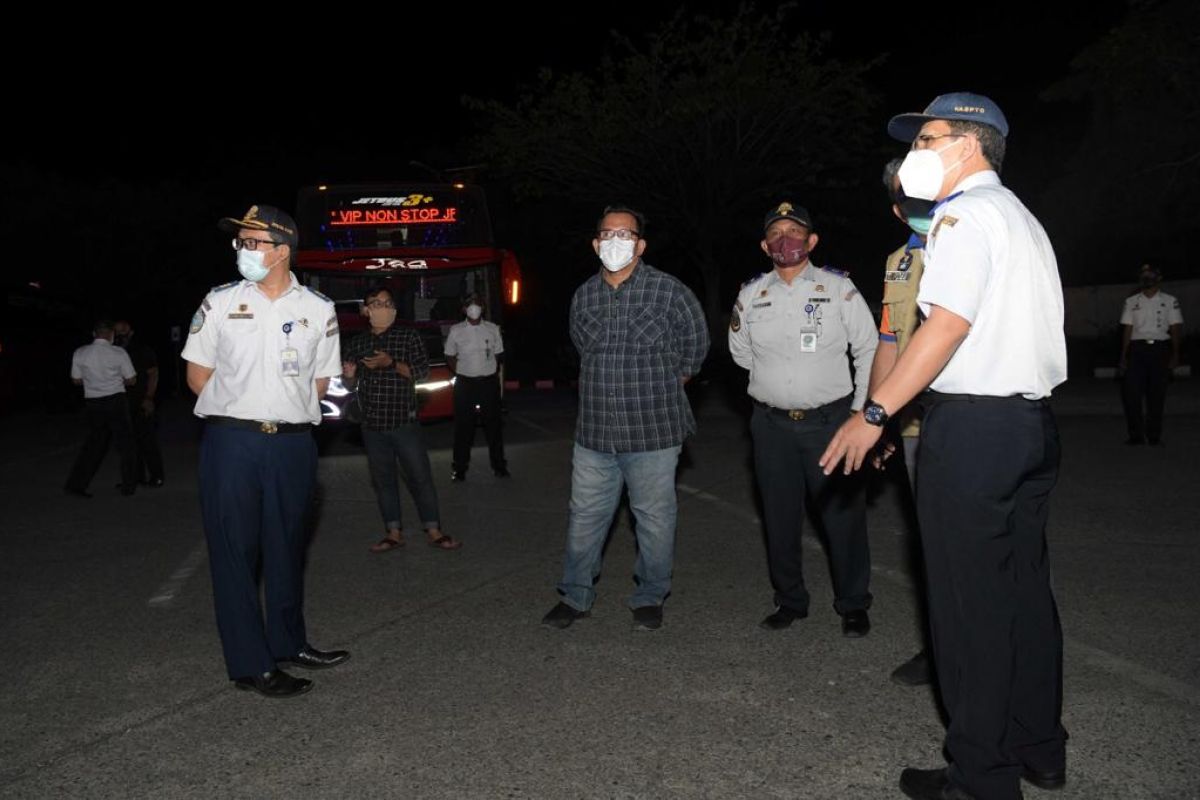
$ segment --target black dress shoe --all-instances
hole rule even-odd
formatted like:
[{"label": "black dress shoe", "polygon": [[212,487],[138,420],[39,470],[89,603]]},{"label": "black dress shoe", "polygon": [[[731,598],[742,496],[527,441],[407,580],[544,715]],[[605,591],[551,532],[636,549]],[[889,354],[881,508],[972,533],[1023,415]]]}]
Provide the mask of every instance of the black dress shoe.
[{"label": "black dress shoe", "polygon": [[506,467],[494,468],[493,471],[494,475],[499,478],[507,478],[511,477],[510,473]]},{"label": "black dress shoe", "polygon": [[281,660],[280,662],[307,669],[324,669],[334,667],[344,662],[350,658],[350,652],[343,650],[339,650],[324,652],[307,645],[291,658]]},{"label": "black dress shoe", "polygon": [[928,770],[905,768],[901,773],[899,785],[906,796],[915,800],[975,800],[974,795],[950,782],[945,768]]},{"label": "black dress shoe", "polygon": [[69,495],[87,499],[91,499],[93,495],[85,490],[69,487],[64,487],[64,492]]},{"label": "black dress shoe", "polygon": [[864,609],[857,609],[844,613],[842,620],[842,631],[844,636],[848,638],[860,638],[865,636],[870,632],[871,625],[867,611]]},{"label": "black dress shoe", "polygon": [[277,669],[261,675],[234,679],[235,686],[240,690],[255,691],[267,697],[275,699],[282,699],[297,696],[308,691],[312,688],[312,680],[296,678],[281,670]]},{"label": "black dress shoe", "polygon": [[465,482],[466,478],[466,470],[456,470],[452,470],[451,479],[454,482]]},{"label": "black dress shoe", "polygon": [[807,618],[807,611],[802,611],[786,606],[779,606],[776,611],[765,618],[759,623],[760,627],[770,630],[780,630],[788,628],[795,620]]},{"label": "black dress shoe", "polygon": [[1023,768],[1021,777],[1027,782],[1043,790],[1060,790],[1066,785],[1066,765],[1060,768],[1048,770],[1039,770],[1027,766]]},{"label": "black dress shoe", "polygon": [[923,650],[898,667],[891,673],[890,677],[893,682],[906,686],[916,686],[927,685],[932,682],[932,663],[927,652]]},{"label": "black dress shoe", "polygon": [[163,487],[164,483],[164,478],[153,478],[149,480],[141,482],[141,485],[151,488],[159,488]]},{"label": "black dress shoe", "polygon": [[546,626],[561,629],[567,628],[576,620],[590,616],[590,611],[580,611],[560,601],[556,606],[551,609],[542,619],[542,624]]},{"label": "black dress shoe", "polygon": [[656,605],[639,607],[632,610],[633,620],[633,630],[637,630],[652,631],[660,629],[662,625],[662,607]]}]

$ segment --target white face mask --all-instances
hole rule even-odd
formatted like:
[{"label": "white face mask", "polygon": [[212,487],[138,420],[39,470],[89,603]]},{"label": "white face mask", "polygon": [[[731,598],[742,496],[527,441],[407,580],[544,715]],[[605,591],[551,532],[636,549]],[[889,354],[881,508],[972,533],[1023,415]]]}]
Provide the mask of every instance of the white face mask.
[{"label": "white face mask", "polygon": [[946,176],[965,162],[963,158],[948,167],[944,167],[940,154],[961,141],[960,140],[937,150],[912,150],[906,156],[898,172],[898,176],[905,195],[909,197],[924,200],[935,200],[940,192]]},{"label": "white face mask", "polygon": [[240,273],[244,278],[256,283],[262,281],[268,274],[270,270],[264,265],[265,254],[264,250],[256,250],[240,249],[237,254],[237,266]]},{"label": "white face mask", "polygon": [[471,320],[478,320],[482,314],[482,307],[477,304],[472,303],[466,307],[466,315]]},{"label": "white face mask", "polygon": [[617,272],[630,264],[635,258],[636,241],[632,239],[624,240],[615,238],[607,240],[601,240],[599,246],[599,257],[605,268],[611,272]]}]

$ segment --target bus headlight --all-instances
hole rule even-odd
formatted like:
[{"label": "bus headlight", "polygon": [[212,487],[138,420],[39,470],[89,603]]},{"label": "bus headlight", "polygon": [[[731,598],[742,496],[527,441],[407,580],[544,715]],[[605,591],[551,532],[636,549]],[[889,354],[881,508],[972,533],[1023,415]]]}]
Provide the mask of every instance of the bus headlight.
[{"label": "bus headlight", "polygon": [[442,380],[417,383],[415,387],[416,391],[430,392],[434,392],[451,387],[455,382],[455,378],[453,377],[448,380]]},{"label": "bus headlight", "polygon": [[327,396],[336,397],[344,397],[352,393],[344,385],[341,376],[335,376],[331,378],[326,392]]}]

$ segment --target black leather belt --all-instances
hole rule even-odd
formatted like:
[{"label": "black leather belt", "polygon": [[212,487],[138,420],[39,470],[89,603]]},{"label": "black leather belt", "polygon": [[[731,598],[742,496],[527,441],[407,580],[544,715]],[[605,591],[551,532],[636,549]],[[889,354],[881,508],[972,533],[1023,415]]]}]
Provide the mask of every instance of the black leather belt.
[{"label": "black leather belt", "polygon": [[1001,396],[946,393],[928,390],[919,395],[920,402],[926,406],[932,406],[947,402],[964,402],[977,403],[984,402],[1034,404],[1043,405],[1047,402],[1045,398],[1033,400],[1025,398],[1021,395]]},{"label": "black leather belt", "polygon": [[266,434],[287,433],[297,433],[310,432],[313,426],[308,423],[288,423],[282,422],[249,420],[219,416],[210,416],[206,418],[208,423],[217,425],[241,428],[255,431]]},{"label": "black leather belt", "polygon": [[836,410],[840,407],[849,409],[851,395],[847,396],[822,406],[810,409],[783,409],[772,406],[754,398],[754,403],[765,411],[796,421],[807,419]]}]

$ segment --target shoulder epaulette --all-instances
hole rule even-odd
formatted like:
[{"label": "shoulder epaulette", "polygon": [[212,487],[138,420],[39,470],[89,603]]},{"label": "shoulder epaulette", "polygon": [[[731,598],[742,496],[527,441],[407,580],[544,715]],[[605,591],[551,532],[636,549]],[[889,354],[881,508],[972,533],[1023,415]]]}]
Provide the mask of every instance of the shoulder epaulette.
[{"label": "shoulder epaulette", "polygon": [[332,299],[315,289],[310,286],[305,286],[306,289],[315,295],[322,300],[329,303],[335,303]]},{"label": "shoulder epaulette", "polygon": [[242,282],[236,280],[228,283],[213,287],[210,291],[210,293],[216,293],[233,287],[238,285]]},{"label": "shoulder epaulette", "polygon": [[829,266],[819,267],[821,269],[837,276],[845,278],[849,277],[849,270],[840,269]]}]

